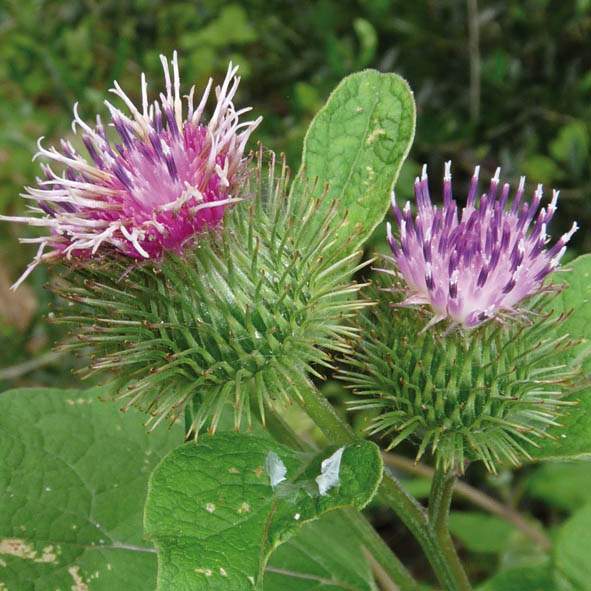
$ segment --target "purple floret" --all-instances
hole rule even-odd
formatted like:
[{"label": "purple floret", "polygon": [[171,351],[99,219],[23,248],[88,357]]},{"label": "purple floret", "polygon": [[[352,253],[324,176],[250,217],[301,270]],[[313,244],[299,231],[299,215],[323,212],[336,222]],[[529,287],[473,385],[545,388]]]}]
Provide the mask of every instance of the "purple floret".
[{"label": "purple floret", "polygon": [[458,207],[452,196],[450,161],[446,164],[443,188],[444,205],[441,209],[431,204],[425,165],[421,178],[415,180],[416,215],[413,222],[409,202],[401,212],[393,197],[393,214],[398,231],[395,237],[388,223],[388,241],[393,253],[398,272],[406,282],[407,296],[400,305],[429,305],[435,314],[428,326],[448,318],[453,326],[474,327],[505,312],[513,312],[524,298],[539,291],[546,276],[556,269],[570,239],[577,229],[576,223],[549,249],[544,248],[549,240],[546,229],[556,210],[558,191],[554,191],[551,202],[537,213],[542,199],[542,186],[538,185],[531,203],[522,203],[526,179],[522,177],[511,207],[507,209],[510,187],[505,183],[498,196],[500,168],[491,181],[488,192],[482,195],[478,204],[476,199],[479,171],[477,166],[473,176],[466,204],[458,219]]},{"label": "purple floret", "polygon": [[90,160],[81,156],[68,141],[61,140],[61,152],[54,147],[44,148],[39,139],[37,155],[58,163],[63,171],[57,174],[47,163],[41,165],[46,178],[38,181],[38,187],[27,187],[23,197],[34,201],[33,215],[20,217],[0,216],[3,219],[48,228],[49,235],[22,241],[39,243],[37,255],[13,288],[17,287],[40,262],[72,257],[87,258],[105,250],[138,260],[159,259],[168,251],[181,253],[185,245],[202,229],[219,225],[227,206],[239,200],[240,182],[244,180],[246,160],[244,156],[245,144],[260,120],[241,122],[239,117],[251,109],[236,110],[232,102],[240,81],[236,74],[238,68],[230,64],[223,84],[215,89],[216,106],[208,124],[200,122],[212,85],[211,78],[196,109],[193,102],[194,86],[187,97],[187,114],[183,116],[177,55],[175,51],[172,61],[172,82],[168,61],[161,55],[165,78],[166,94],[160,93],[160,100],[149,104],[146,79],[142,74],[142,108],[141,113],[117,83],[111,91],[123,101],[132,116],[128,116],[107,101],[112,126],[119,136],[119,142],[110,143],[99,116],[94,129],[80,118],[75,104],[73,128],[79,127]]}]

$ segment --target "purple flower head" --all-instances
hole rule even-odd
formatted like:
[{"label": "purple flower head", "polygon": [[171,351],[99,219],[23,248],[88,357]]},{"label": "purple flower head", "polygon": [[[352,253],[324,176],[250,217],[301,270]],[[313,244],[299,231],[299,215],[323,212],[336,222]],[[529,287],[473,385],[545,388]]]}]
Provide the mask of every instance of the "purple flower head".
[{"label": "purple flower head", "polygon": [[542,197],[542,186],[538,185],[531,203],[522,202],[526,177],[522,177],[512,204],[508,205],[510,186],[505,183],[499,191],[499,168],[491,180],[489,189],[476,204],[479,168],[475,169],[466,203],[459,216],[457,203],[452,197],[450,161],[445,168],[443,187],[443,208],[431,205],[425,165],[421,177],[415,180],[416,215],[413,222],[409,202],[401,212],[393,198],[393,211],[399,234],[395,238],[388,223],[388,239],[398,270],[408,287],[408,295],[401,305],[429,305],[435,313],[428,327],[448,317],[452,326],[474,327],[504,312],[512,312],[522,299],[539,291],[546,276],[556,268],[566,249],[566,244],[577,229],[577,223],[550,248],[546,248],[548,241],[547,226],[554,214],[559,192],[554,190],[551,202],[537,213]]},{"label": "purple flower head", "polygon": [[30,217],[0,217],[4,219],[49,228],[49,235],[21,241],[39,243],[37,255],[13,288],[17,287],[40,262],[73,255],[82,258],[94,255],[101,249],[109,249],[136,260],[160,258],[167,249],[179,253],[188,240],[206,226],[214,226],[220,222],[226,207],[237,200],[237,188],[245,173],[244,149],[249,136],[261,120],[239,122],[239,118],[251,108],[236,110],[232,101],[241,79],[235,75],[238,69],[230,64],[223,84],[215,89],[217,103],[208,123],[203,125],[201,119],[212,85],[210,80],[198,105],[194,106],[194,86],[187,97],[187,112],[183,116],[177,55],[175,51],[172,61],[172,78],[166,58],[161,56],[165,79],[166,94],[160,93],[160,99],[149,104],[146,79],[142,73],[142,106],[140,111],[115,81],[112,92],[121,99],[129,111],[129,117],[106,100],[111,125],[119,138],[110,141],[99,115],[93,128],[79,117],[75,104],[73,129],[80,128],[89,159],[78,153],[69,141],[61,140],[61,150],[43,148],[39,139],[37,155],[59,164],[61,172],[55,172],[49,164],[41,164],[45,179],[38,179],[38,188],[27,187],[23,197],[34,201]]}]

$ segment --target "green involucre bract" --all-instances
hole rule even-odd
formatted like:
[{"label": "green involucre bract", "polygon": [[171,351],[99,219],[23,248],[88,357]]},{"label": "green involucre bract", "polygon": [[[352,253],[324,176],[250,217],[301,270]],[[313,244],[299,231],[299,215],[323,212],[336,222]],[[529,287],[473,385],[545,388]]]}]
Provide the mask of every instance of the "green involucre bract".
[{"label": "green involucre bract", "polygon": [[340,371],[340,376],[358,394],[367,398],[351,402],[351,409],[368,410],[373,414],[366,432],[390,437],[389,450],[408,438],[418,443],[417,461],[429,447],[436,458],[436,463],[446,469],[464,468],[465,460],[482,460],[491,472],[504,461],[517,465],[529,456],[523,444],[537,445],[536,440],[550,436],[545,432],[548,426],[557,424],[568,402],[561,399],[580,385],[581,367],[561,365],[553,359],[577,344],[566,335],[560,336],[560,324],[565,316],[543,313],[553,295],[546,293],[530,299],[530,315],[523,318],[522,324],[511,326],[492,321],[467,331],[457,330],[448,333],[435,327],[419,332],[428,320],[427,311],[399,306],[403,291],[391,293],[391,279],[380,274],[376,285],[364,291],[364,296],[377,301],[378,305],[359,314],[356,323],[363,333],[354,355],[346,357],[348,367]]},{"label": "green involucre bract", "polygon": [[287,404],[298,398],[301,387],[310,387],[308,373],[319,376],[318,365],[331,367],[331,352],[346,353],[357,330],[341,322],[367,303],[356,298],[360,286],[350,280],[357,269],[360,253],[348,254],[346,242],[335,249],[336,230],[345,223],[335,204],[322,217],[320,229],[309,221],[316,216],[320,201],[309,197],[311,190],[306,181],[300,182],[287,197],[289,171],[284,161],[277,166],[272,153],[264,166],[262,148],[249,184],[245,187],[242,201],[226,213],[223,228],[198,235],[181,258],[169,253],[161,263],[147,262],[128,269],[128,261],[116,258],[94,262],[83,262],[64,278],[57,278],[52,287],[69,304],[55,313],[56,321],[75,324],[75,339],[63,346],[67,349],[92,350],[92,364],[82,373],[87,376],[110,369],[116,373],[108,385],[113,397],[124,402],[123,410],[133,406],[151,414],[152,428],[165,419],[174,420],[188,407],[194,415],[191,430],[197,435],[206,424],[213,433],[226,403],[234,405],[234,420],[237,430],[245,413],[250,426],[252,406],[257,407],[264,423],[265,407],[275,409],[277,400]]}]

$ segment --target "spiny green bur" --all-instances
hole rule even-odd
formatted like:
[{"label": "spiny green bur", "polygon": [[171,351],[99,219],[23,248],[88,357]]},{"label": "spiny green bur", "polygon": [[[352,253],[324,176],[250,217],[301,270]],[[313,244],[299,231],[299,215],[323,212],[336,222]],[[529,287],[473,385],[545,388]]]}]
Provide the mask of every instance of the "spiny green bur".
[{"label": "spiny green bur", "polygon": [[[203,437],[197,446],[191,443],[172,451],[151,475],[145,515],[145,532],[157,547],[159,563],[158,591],[187,591],[197,589],[228,591],[262,589],[264,570],[272,550],[297,533],[301,526],[328,511],[347,506],[362,509],[374,495],[382,476],[382,466],[379,448],[371,442],[361,441],[347,445],[344,449],[338,473],[338,484],[321,496],[315,479],[321,473],[321,463],[337,450],[334,446],[317,454],[301,454],[270,440],[234,433],[219,433],[213,438]],[[286,468],[286,480],[272,487],[265,465],[270,452],[275,453]]]},{"label": "spiny green bur", "polygon": [[73,338],[64,348],[94,353],[87,375],[110,369],[117,376],[105,387],[128,408],[132,405],[152,415],[152,427],[165,419],[173,421],[187,409],[195,436],[205,427],[214,432],[226,402],[235,406],[235,428],[239,428],[244,414],[250,425],[253,406],[264,420],[265,409],[279,402],[290,404],[309,383],[309,373],[321,378],[318,367],[332,367],[331,353],[345,354],[357,330],[342,322],[368,303],[357,298],[358,286],[350,280],[359,267],[360,246],[386,212],[391,190],[414,135],[414,103],[408,86],[399,76],[368,71],[350,76],[339,85],[310,127],[303,152],[304,168],[290,187],[285,162],[277,168],[274,155],[259,153],[254,173],[243,188],[243,201],[226,212],[223,228],[199,234],[180,257],[169,253],[161,262],[140,262],[130,267],[130,259],[83,260],[66,278],[57,278],[52,287],[69,303],[52,317],[74,325]]},{"label": "spiny green bur", "polygon": [[[298,190],[299,200],[286,203],[288,170],[284,162],[277,173],[273,154],[267,168],[261,151],[256,169],[243,201],[227,213],[222,230],[201,234],[182,257],[170,254],[161,262],[139,264],[124,276],[130,261],[114,260],[82,265],[65,279],[56,279],[54,289],[71,305],[56,313],[56,320],[75,324],[76,339],[65,347],[69,349],[93,349],[94,355],[87,375],[113,369],[119,376],[110,386],[116,397],[153,415],[155,425],[163,419],[175,420],[187,405],[194,412],[192,428],[196,435],[206,423],[213,432],[226,402],[231,402],[235,409],[235,424],[238,429],[244,413],[251,423],[251,407],[256,405],[264,421],[265,407],[273,406],[279,401],[288,405],[308,383],[308,372],[321,376],[312,365],[331,366],[330,351],[347,352],[346,340],[356,333],[341,322],[366,303],[354,297],[360,287],[349,279],[358,267],[359,253],[345,254],[345,244],[327,254],[326,247],[335,244],[335,228],[339,225],[335,203],[320,217],[318,199],[311,199],[304,180]],[[312,230],[310,220],[321,217],[320,228]]]},{"label": "spiny green bur", "polygon": [[[368,427],[369,434],[381,433],[390,437],[390,449],[409,437],[418,443],[417,460],[430,448],[444,469],[463,468],[465,460],[482,460],[490,471],[495,471],[498,464],[507,461],[515,465],[531,458],[527,448],[537,447],[540,440],[549,436],[547,427],[559,424],[559,417],[572,403],[563,399],[580,381],[580,363],[556,363],[555,359],[574,350],[577,344],[566,334],[557,334],[557,328],[565,319],[564,315],[553,316],[540,313],[549,296],[541,296],[531,304],[535,312],[522,320],[522,325],[508,326],[495,321],[465,332],[456,330],[444,335],[445,328],[434,327],[419,334],[428,321],[428,315],[422,310],[396,306],[397,300],[390,291],[382,291],[374,287],[364,293],[379,304],[359,315],[358,323],[363,335],[355,355],[347,359],[350,369],[342,370],[341,377],[359,394],[368,397],[350,405],[355,409],[370,409],[374,415]],[[381,275],[377,282],[382,288],[391,287]]]},{"label": "spiny green bur", "polygon": [[579,346],[568,350],[553,359],[554,364],[582,364],[584,377],[583,388],[571,392],[566,399],[575,404],[568,408],[560,420],[561,425],[549,427],[548,432],[552,437],[540,442],[539,446],[527,446],[528,453],[536,460],[552,459],[591,460],[591,253],[578,257],[567,265],[567,272],[558,272],[553,275],[554,280],[562,283],[564,288],[550,304],[548,312],[553,310],[555,314],[570,314],[560,326],[561,334],[569,334],[571,338],[580,340]]}]

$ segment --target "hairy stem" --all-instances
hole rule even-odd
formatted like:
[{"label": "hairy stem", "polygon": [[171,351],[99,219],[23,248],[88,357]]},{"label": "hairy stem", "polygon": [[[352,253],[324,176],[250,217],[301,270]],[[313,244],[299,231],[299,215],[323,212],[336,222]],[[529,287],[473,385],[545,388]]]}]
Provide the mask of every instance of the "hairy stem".
[{"label": "hairy stem", "polygon": [[419,587],[416,581],[365,517],[359,512],[353,509],[345,509],[343,513],[351,528],[356,532],[363,547],[375,563],[374,570],[379,572],[381,583],[389,588],[397,588],[403,591],[418,591]]},{"label": "hairy stem", "polygon": [[[503,504],[479,490],[462,481],[458,480],[454,489],[454,494],[461,497],[479,507],[506,520],[546,551],[552,550],[552,540],[540,529],[526,520],[520,513],[511,507]],[[384,453],[383,457],[386,464],[412,474],[431,479],[435,472],[431,467],[418,463],[399,455],[391,453]]]},{"label": "hairy stem", "polygon": [[379,490],[379,498],[395,512],[418,541],[431,565],[436,576],[444,589],[450,591],[467,591],[471,589],[458,557],[452,545],[452,553],[442,547],[441,542],[425,508],[403,488],[401,484],[392,474],[385,470],[383,480]]},{"label": "hairy stem", "polygon": [[[441,545],[446,542],[445,536],[439,536],[424,507],[402,487],[401,483],[386,469],[378,494],[380,499],[394,511],[420,543],[442,587],[447,591],[467,591],[471,588],[453,545]],[[300,393],[304,401],[303,408],[330,441],[337,444],[351,442],[358,438],[346,421],[338,415],[335,409],[315,388],[301,388]]]},{"label": "hairy stem", "polygon": [[449,530],[448,525],[449,511],[454,487],[457,477],[455,473],[438,468],[436,471],[432,481],[428,510],[429,521],[436,534],[441,549],[445,556],[448,563],[454,571],[456,578],[462,585],[462,589],[469,589],[470,585],[462,565],[457,556]]},{"label": "hairy stem", "polygon": [[383,591],[400,591],[400,587],[391,581],[385,574],[381,566],[377,562],[373,556],[369,553],[365,547],[362,548],[365,557],[373,573],[374,577],[378,584],[379,588]]}]

